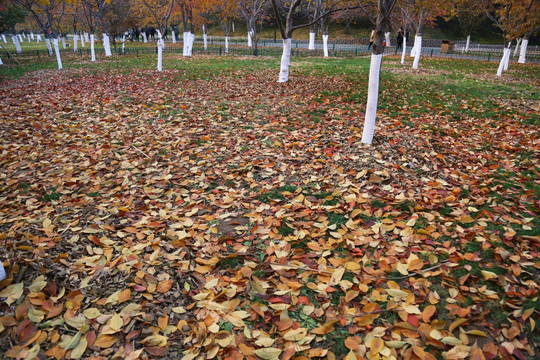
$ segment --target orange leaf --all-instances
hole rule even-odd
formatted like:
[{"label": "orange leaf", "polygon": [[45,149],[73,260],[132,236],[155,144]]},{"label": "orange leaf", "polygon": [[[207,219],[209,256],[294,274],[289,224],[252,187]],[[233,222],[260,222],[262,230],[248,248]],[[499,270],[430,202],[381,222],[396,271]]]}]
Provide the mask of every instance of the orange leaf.
[{"label": "orange leaf", "polygon": [[93,345],[102,348],[108,348],[112,346],[117,340],[116,338],[110,335],[100,335],[96,340]]},{"label": "orange leaf", "polygon": [[425,359],[426,355],[424,351],[421,347],[414,345],[413,344],[412,349],[413,351],[415,355],[417,355],[421,360]]},{"label": "orange leaf", "polygon": [[118,304],[128,301],[131,297],[131,290],[129,289],[125,289],[119,294],[118,299]]},{"label": "orange leaf", "polygon": [[158,320],[158,324],[161,330],[164,331],[166,328],[168,324],[168,320],[169,320],[167,315],[163,316],[165,317],[159,317]]},{"label": "orange leaf", "polygon": [[171,289],[173,282],[172,280],[164,280],[159,283],[157,287],[157,291],[161,293],[165,293],[169,291]]},{"label": "orange leaf", "polygon": [[429,305],[423,310],[422,315],[422,320],[427,323],[428,323],[430,319],[434,314],[436,311],[436,307],[433,305]]},{"label": "orange leaf", "polygon": [[359,344],[355,338],[351,336],[350,336],[346,338],[344,342],[345,346],[349,349],[355,351],[359,349]]}]

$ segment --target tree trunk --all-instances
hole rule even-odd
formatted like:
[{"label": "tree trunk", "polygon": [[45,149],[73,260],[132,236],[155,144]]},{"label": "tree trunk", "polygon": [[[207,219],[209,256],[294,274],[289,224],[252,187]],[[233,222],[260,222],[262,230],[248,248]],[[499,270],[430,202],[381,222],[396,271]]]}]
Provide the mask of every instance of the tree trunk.
[{"label": "tree trunk", "polygon": [[157,43],[158,56],[157,63],[157,71],[162,71],[162,55],[163,43],[162,45],[163,40],[161,38]]},{"label": "tree trunk", "polygon": [[58,43],[58,39],[53,39],[54,48],[56,56],[57,61],[58,69],[62,69],[63,68],[61,59],[59,49]]},{"label": "tree trunk", "polygon": [[78,48],[78,35],[76,34],[74,34],[73,39],[73,46],[74,52],[77,52]]},{"label": "tree trunk", "polygon": [[251,30],[248,30],[247,39],[247,45],[248,47],[252,47],[253,46],[252,41],[252,35]]},{"label": "tree trunk", "polygon": [[52,56],[53,52],[50,40],[47,36],[45,39],[48,51],[50,56]]},{"label": "tree trunk", "polygon": [[40,43],[41,39],[41,34],[37,34],[37,43]]},{"label": "tree trunk", "polygon": [[283,54],[282,52],[280,71],[279,78],[278,82],[286,82],[288,81],[289,73],[290,57],[291,49],[291,38],[286,38],[288,39],[283,39]]},{"label": "tree trunk", "polygon": [[[18,38],[17,35],[13,35],[12,38],[14,44],[16,48],[16,52],[19,53],[23,52],[22,51],[20,43]],[[50,50],[50,55],[52,55],[52,53]]]},{"label": "tree trunk", "polygon": [[[0,260],[0,280],[2,280],[2,273],[3,267],[1,267],[2,265],[1,266],[1,262]],[[0,57],[0,66],[3,65],[2,59]]]},{"label": "tree trunk", "polygon": [[94,46],[95,40],[94,33],[90,34],[90,38],[91,54],[91,61],[94,62],[96,61],[95,50]]},{"label": "tree trunk", "polygon": [[324,57],[328,57],[329,56],[328,51],[328,41],[329,35],[325,34],[323,34],[323,47]]},{"label": "tree trunk", "polygon": [[466,42],[465,49],[464,51],[467,52],[469,51],[470,41],[470,35],[468,35],[467,38]]},{"label": "tree trunk", "polygon": [[527,39],[529,38],[524,38],[521,45],[520,54],[519,58],[518,63],[524,64],[526,61],[526,54],[529,40]]},{"label": "tree trunk", "polygon": [[381,26],[378,26],[375,31],[373,46],[373,50],[371,58],[368,88],[368,93],[364,125],[361,143],[367,144],[371,144],[373,139],[375,126],[378,103],[378,96],[379,84],[380,70],[382,59],[383,45],[382,47],[383,37]]},{"label": "tree trunk", "polygon": [[2,34],[2,38],[5,44],[6,43],[7,45],[7,40],[4,34]]},{"label": "tree trunk", "polygon": [[310,50],[314,50],[315,48],[315,32],[310,30],[309,36],[309,40],[308,49]]},{"label": "tree trunk", "polygon": [[225,37],[225,52],[228,53],[229,51],[229,37],[227,34]]},{"label": "tree trunk", "polygon": [[148,41],[147,36],[146,38],[146,33],[143,31],[141,31],[141,32],[143,39],[143,43],[147,43]]},{"label": "tree trunk", "polygon": [[81,34],[80,37],[81,47],[85,48],[83,47],[85,47],[85,43],[84,34]]},{"label": "tree trunk", "polygon": [[61,39],[62,41],[63,49],[66,49],[66,45],[67,47],[66,43],[65,38],[63,35]]},{"label": "tree trunk", "polygon": [[403,37],[402,54],[401,60],[401,64],[404,64],[406,54],[407,40],[404,35]]},{"label": "tree trunk", "polygon": [[498,77],[501,77],[504,69],[507,57],[509,57],[511,52],[511,49],[505,47],[498,69],[497,74]]},{"label": "tree trunk", "polygon": [[105,54],[107,57],[112,55],[110,47],[110,43],[109,36],[105,33],[103,33],[103,44],[105,52]]},{"label": "tree trunk", "polygon": [[390,32],[386,32],[385,35],[386,46],[388,47],[391,46],[390,37],[391,32],[390,34]]},{"label": "tree trunk", "polygon": [[122,40],[122,53],[125,53],[125,46],[126,38],[124,33]]},{"label": "tree trunk", "polygon": [[183,56],[189,56],[188,53],[188,49],[189,33],[186,31],[184,31],[183,34]]},{"label": "tree trunk", "polygon": [[413,69],[418,69],[421,52],[422,46],[422,36],[420,35],[416,35],[415,38],[415,42],[417,42],[417,48],[415,54],[413,65]]},{"label": "tree trunk", "polygon": [[517,41],[516,45],[513,55],[514,58],[517,55],[518,49],[522,41],[522,38],[519,38]]},{"label": "tree trunk", "polygon": [[509,55],[506,58],[504,64],[504,71],[507,71],[509,67],[509,62],[511,54],[511,40],[508,44],[508,48],[510,51]]}]

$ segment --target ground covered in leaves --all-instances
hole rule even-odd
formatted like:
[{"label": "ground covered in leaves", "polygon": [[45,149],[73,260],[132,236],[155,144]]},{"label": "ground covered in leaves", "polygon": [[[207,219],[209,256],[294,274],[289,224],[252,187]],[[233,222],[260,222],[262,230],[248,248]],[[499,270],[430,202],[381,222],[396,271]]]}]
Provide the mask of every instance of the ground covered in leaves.
[{"label": "ground covered in leaves", "polygon": [[31,359],[35,357],[114,359],[160,358],[287,359],[323,358],[370,359],[525,359],[540,355],[538,346],[540,209],[539,126],[539,65],[512,66],[502,83],[494,75],[497,64],[460,62],[454,60],[422,61],[423,70],[410,72],[393,59],[382,72],[379,119],[373,146],[360,144],[369,65],[366,59],[294,60],[290,84],[276,84],[278,60],[196,59],[176,59],[176,65],[162,73],[113,65],[38,71],[0,84],[0,254],[9,275],[0,285],[0,352],[7,358]]}]

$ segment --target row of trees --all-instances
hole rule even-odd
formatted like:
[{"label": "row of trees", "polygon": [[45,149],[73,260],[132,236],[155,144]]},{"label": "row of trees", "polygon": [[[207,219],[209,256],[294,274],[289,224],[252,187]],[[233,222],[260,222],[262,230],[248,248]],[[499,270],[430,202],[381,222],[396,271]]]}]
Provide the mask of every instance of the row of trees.
[{"label": "row of trees", "polygon": [[[7,0],[12,15],[15,8],[24,11],[31,20],[30,24],[36,25],[45,36],[50,50],[49,39],[53,39],[60,68],[61,62],[58,51],[58,35],[70,28],[76,34],[80,29],[89,30],[93,61],[95,57],[93,50],[94,34],[98,31],[102,33],[106,54],[110,56],[109,35],[123,32],[127,29],[140,28],[141,24],[151,24],[157,28],[158,38],[158,68],[161,68],[162,35],[166,35],[173,18],[183,27],[184,55],[190,56],[196,27],[201,26],[206,47],[206,30],[211,22],[218,22],[224,31],[226,44],[236,18],[242,17],[247,25],[248,43],[252,45],[256,55],[260,29],[264,21],[270,19],[274,20],[284,41],[278,82],[288,82],[292,35],[296,29],[310,27],[310,46],[313,42],[315,31],[319,29],[323,35],[323,45],[327,45],[328,33],[328,23],[333,19],[340,18],[349,19],[359,14],[370,20],[373,27],[373,40],[367,104],[362,142],[370,145],[373,137],[377,107],[379,76],[383,50],[383,41],[392,28],[401,27],[404,34],[414,29],[415,37],[411,54],[414,58],[413,68],[418,69],[422,46],[423,28],[439,17],[456,17],[464,29],[470,33],[479,22],[480,16],[488,16],[503,33],[505,47],[497,75],[501,76],[503,70],[507,70],[512,42],[517,41],[521,43],[520,62],[524,62],[528,41],[532,34],[540,29],[540,0],[448,0],[442,1],[420,0]],[[406,48],[406,38],[404,38],[402,59],[404,63]],[[328,49],[324,46],[325,56]],[[173,42],[176,35],[173,31]]]}]

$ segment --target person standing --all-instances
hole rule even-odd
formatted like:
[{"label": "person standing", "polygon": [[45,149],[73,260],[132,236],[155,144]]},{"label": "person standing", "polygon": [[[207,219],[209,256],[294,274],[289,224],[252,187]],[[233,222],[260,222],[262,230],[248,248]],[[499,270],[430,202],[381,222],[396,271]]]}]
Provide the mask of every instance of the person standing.
[{"label": "person standing", "polygon": [[397,34],[397,39],[396,37],[397,42],[396,51],[402,49],[403,41],[403,29],[401,26]]}]

